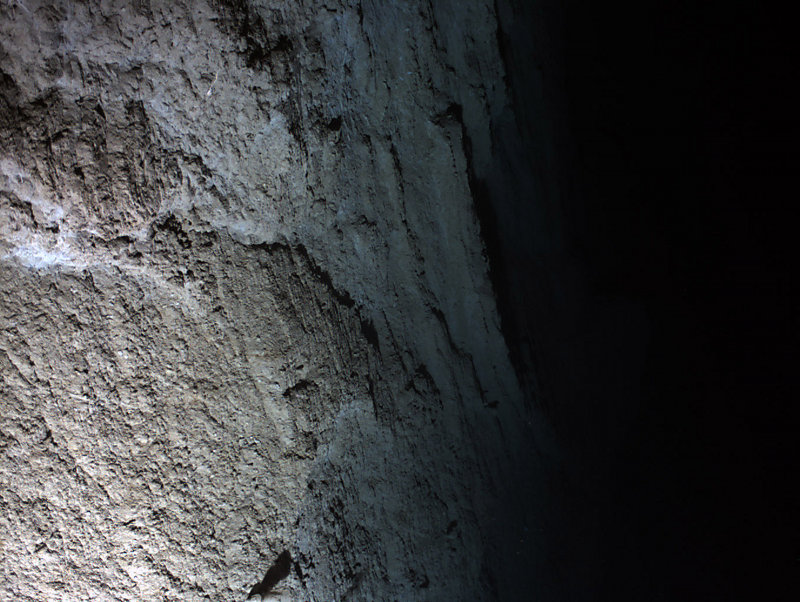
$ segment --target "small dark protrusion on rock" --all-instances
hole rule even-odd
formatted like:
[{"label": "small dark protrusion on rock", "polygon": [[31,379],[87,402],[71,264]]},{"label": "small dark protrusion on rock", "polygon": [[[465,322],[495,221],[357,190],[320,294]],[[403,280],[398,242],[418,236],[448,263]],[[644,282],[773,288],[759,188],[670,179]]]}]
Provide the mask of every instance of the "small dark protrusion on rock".
[{"label": "small dark protrusion on rock", "polygon": [[258,596],[263,599],[263,596],[269,594],[276,584],[288,576],[291,568],[292,562],[291,557],[288,551],[283,551],[276,559],[266,573],[262,581],[253,587],[248,595],[248,599]]}]

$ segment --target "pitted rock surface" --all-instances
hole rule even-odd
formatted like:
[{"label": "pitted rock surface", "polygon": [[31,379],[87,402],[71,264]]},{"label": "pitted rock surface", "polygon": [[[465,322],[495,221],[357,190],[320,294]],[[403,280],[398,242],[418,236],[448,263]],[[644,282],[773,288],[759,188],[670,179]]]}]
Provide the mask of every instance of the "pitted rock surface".
[{"label": "pitted rock surface", "polygon": [[506,485],[515,447],[531,423],[503,341],[470,185],[491,168],[491,127],[508,108],[493,2],[372,2],[162,1],[49,2],[0,1],[0,415],[0,600],[241,600],[282,550],[290,550],[294,567],[277,594],[291,600],[398,599],[491,600],[504,586],[494,576],[504,561],[491,551],[492,509]]}]

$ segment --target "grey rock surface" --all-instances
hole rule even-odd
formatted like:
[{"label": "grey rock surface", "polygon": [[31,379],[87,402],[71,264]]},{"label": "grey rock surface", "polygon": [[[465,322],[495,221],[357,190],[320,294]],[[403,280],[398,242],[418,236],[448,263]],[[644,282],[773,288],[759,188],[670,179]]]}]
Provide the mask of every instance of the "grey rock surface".
[{"label": "grey rock surface", "polygon": [[0,4],[0,418],[0,600],[242,600],[280,552],[288,550],[296,562],[276,594],[289,600],[474,600],[502,598],[508,580],[494,536],[498,502],[513,485],[515,450],[537,425],[525,404],[501,332],[470,183],[493,169],[491,130],[509,111],[492,2],[391,2],[152,1],[54,2],[3,0]]}]

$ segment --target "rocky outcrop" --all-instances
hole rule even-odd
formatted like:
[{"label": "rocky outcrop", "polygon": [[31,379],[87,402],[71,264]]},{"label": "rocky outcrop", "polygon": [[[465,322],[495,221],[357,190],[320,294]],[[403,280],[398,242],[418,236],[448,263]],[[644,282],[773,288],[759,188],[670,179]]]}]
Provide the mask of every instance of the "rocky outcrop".
[{"label": "rocky outcrop", "polygon": [[507,594],[521,576],[507,559],[539,549],[533,525],[516,521],[545,507],[543,498],[518,514],[505,515],[504,498],[514,490],[517,458],[539,424],[518,383],[500,328],[475,201],[497,166],[492,137],[510,116],[493,3],[249,2],[26,2],[0,3],[0,366],[0,519],[3,599],[242,600],[282,551],[291,553],[293,571],[276,589],[285,599],[492,599]]}]

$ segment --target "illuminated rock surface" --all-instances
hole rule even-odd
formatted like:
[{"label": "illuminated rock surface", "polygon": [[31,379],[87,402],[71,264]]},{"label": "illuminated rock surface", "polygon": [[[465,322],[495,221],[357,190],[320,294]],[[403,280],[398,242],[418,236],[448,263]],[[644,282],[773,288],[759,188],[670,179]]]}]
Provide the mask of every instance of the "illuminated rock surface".
[{"label": "illuminated rock surface", "polygon": [[0,0],[0,601],[237,601],[277,583],[268,600],[535,600],[541,602],[655,600],[798,600],[797,437],[797,220],[787,218],[796,185],[796,100],[789,91],[793,21],[760,4],[488,0],[372,1]]},{"label": "illuminated rock surface", "polygon": [[[507,517],[493,509],[511,484],[515,449],[533,428],[502,337],[470,184],[491,169],[491,127],[508,109],[492,2],[416,4],[240,2],[1,2],[0,6],[0,507],[0,600],[241,600],[284,549],[297,561],[290,577],[278,586],[286,599],[480,599],[496,597],[507,586],[493,533]],[[527,526],[518,524],[519,542],[526,542]]]}]

